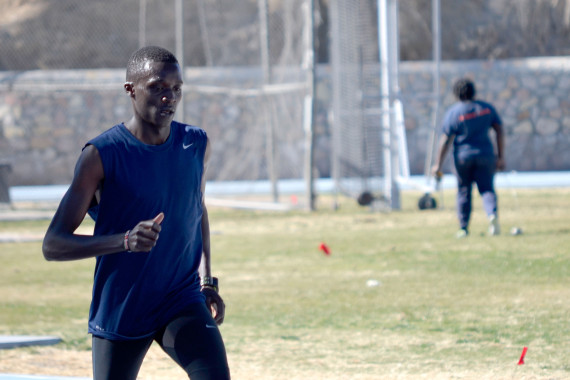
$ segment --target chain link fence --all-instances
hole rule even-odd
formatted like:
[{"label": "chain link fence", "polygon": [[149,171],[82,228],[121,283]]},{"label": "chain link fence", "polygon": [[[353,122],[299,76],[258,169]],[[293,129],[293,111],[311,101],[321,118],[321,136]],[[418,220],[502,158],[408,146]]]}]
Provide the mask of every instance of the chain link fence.
[{"label": "chain link fence", "polygon": [[[74,163],[84,141],[130,116],[130,106],[122,91],[122,78],[129,55],[141,45],[159,45],[176,53],[184,66],[185,81],[183,103],[175,119],[203,127],[211,137],[214,151],[209,172],[209,180],[249,180],[303,177],[303,100],[308,91],[307,52],[303,37],[307,27],[306,18],[307,0],[270,1],[266,0],[237,1],[233,0],[103,0],[79,2],[72,0],[48,0],[40,1],[2,0],[11,11],[0,14],[0,73],[0,98],[10,107],[0,107],[0,158],[13,157],[14,177],[19,184],[40,184],[41,162],[57,162],[58,174],[49,180],[58,183],[67,183],[71,178]],[[45,138],[42,142],[30,143],[24,141],[37,133]],[[27,158],[25,151],[34,150],[33,158]],[[73,120],[69,118],[78,112],[84,114]],[[63,137],[64,144],[53,136]]]},{"label": "chain link fence", "polygon": [[333,1],[330,8],[332,31],[332,57],[334,96],[333,106],[335,118],[334,123],[333,176],[337,186],[341,192],[355,197],[360,193],[366,191],[372,192],[382,188],[379,183],[370,183],[382,179],[384,172],[381,115],[380,78],[377,19],[377,9],[372,2],[364,0]]},{"label": "chain link fence", "polygon": [[[0,57],[0,70],[124,68],[129,55],[141,45],[157,45],[176,51],[176,24],[179,19],[183,26],[183,46],[185,66],[239,66],[260,64],[259,14],[258,1],[205,0],[182,1],[182,16],[177,15],[176,0],[125,0],[121,1],[101,0],[82,2],[71,0],[19,1],[2,0],[13,5],[13,11],[0,16],[0,35],[3,53]],[[268,9],[274,63],[287,58],[295,60],[285,45],[295,41],[295,36],[287,36],[283,34],[288,27],[296,27],[289,22],[298,18],[294,13],[299,7],[299,1],[287,1],[281,5]]]}]

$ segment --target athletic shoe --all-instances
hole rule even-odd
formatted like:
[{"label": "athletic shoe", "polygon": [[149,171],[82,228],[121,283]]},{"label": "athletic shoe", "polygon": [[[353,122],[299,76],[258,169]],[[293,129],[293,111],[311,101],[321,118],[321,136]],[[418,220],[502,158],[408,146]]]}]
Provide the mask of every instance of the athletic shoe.
[{"label": "athletic shoe", "polygon": [[488,231],[489,235],[494,236],[499,235],[500,233],[500,227],[498,219],[498,217],[494,214],[489,217],[489,227]]},{"label": "athletic shoe", "polygon": [[456,237],[457,239],[461,239],[467,237],[468,235],[469,234],[467,229],[465,228],[463,228],[458,231],[457,230]]}]

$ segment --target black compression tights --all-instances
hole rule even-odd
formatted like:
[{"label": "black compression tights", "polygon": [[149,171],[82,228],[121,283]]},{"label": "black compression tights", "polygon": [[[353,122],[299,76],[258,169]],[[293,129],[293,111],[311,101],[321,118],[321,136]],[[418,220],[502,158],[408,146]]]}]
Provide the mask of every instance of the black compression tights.
[{"label": "black compression tights", "polygon": [[135,380],[147,352],[154,339],[171,358],[186,371],[191,380],[225,380],[230,378],[225,349],[221,335],[204,303],[199,303],[191,306],[175,318],[153,336],[142,339],[116,341],[93,337],[92,342],[93,366],[94,380]]}]

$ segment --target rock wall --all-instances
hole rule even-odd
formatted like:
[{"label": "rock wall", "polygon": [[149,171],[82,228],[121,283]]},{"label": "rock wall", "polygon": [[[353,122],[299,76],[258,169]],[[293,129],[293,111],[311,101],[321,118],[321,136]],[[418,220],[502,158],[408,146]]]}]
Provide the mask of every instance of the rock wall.
[{"label": "rock wall", "polygon": [[[124,70],[76,70],[58,71],[0,72],[0,163],[11,163],[10,185],[66,184],[70,182],[76,160],[85,142],[118,122],[125,121],[130,115],[130,101],[123,91]],[[508,170],[527,171],[570,170],[570,57],[556,57],[498,61],[456,61],[441,63],[441,96],[440,119],[446,107],[454,102],[452,87],[454,80],[464,76],[472,78],[476,84],[478,97],[494,104],[503,119],[506,135],[506,157]],[[206,128],[213,141],[215,150],[209,172],[210,180],[235,180],[267,178],[263,123],[258,100],[254,96],[225,94],[221,97],[207,94],[207,90],[197,88],[206,84],[246,89],[254,87],[261,76],[257,69],[187,69],[183,120]],[[434,118],[434,98],[431,93],[433,65],[429,62],[403,62],[400,67],[400,84],[405,113],[406,132],[412,174],[423,174]],[[277,114],[279,177],[284,178],[302,178],[303,132],[299,92],[291,92],[282,102],[287,102]],[[319,177],[330,177],[330,114],[332,103],[331,69],[322,65],[318,71],[318,101],[315,156]],[[445,164],[450,169],[451,163],[449,159]]]},{"label": "rock wall", "polygon": [[[508,170],[526,171],[565,170],[570,169],[570,77],[570,56],[557,58],[537,58],[516,60],[490,61],[446,62],[441,64],[441,95],[442,103],[440,120],[446,110],[455,100],[451,90],[456,79],[466,76],[475,81],[477,97],[493,104],[502,118],[506,137],[506,157]],[[421,157],[425,157],[427,125],[433,125],[432,103],[419,95],[432,88],[430,71],[426,71],[426,63],[402,63],[400,70],[400,83],[405,109],[405,119],[412,172],[423,172],[423,164]],[[446,164],[448,170],[452,164],[449,158]]]}]

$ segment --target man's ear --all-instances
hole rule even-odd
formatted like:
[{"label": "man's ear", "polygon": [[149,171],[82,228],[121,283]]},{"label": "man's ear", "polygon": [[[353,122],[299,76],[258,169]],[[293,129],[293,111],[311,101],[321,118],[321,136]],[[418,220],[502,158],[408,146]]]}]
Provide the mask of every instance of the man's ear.
[{"label": "man's ear", "polygon": [[134,95],[134,83],[132,82],[125,82],[124,84],[124,88],[128,95],[132,96]]}]

